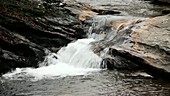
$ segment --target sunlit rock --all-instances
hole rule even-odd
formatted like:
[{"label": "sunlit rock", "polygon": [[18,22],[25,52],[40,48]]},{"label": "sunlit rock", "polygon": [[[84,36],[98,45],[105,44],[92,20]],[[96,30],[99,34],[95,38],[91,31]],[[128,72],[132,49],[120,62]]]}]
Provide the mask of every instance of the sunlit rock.
[{"label": "sunlit rock", "polygon": [[[114,64],[114,65],[110,67],[114,67],[116,65],[113,63],[121,64],[122,61],[123,63],[125,58],[129,63],[130,64],[135,64],[146,71],[150,74],[156,77],[168,77],[170,73],[170,55],[169,57],[170,51],[170,36],[170,26],[169,28],[170,22],[170,15],[165,15],[167,16],[161,16],[153,18],[144,19],[124,20],[120,20],[120,22],[113,22],[109,25],[113,30],[117,29],[115,30],[117,31],[111,31],[117,34],[110,40],[108,41],[102,41],[95,44],[95,50],[93,50],[97,53],[104,49],[108,46],[110,48],[108,53],[113,58],[108,62],[113,62],[109,64]],[[120,58],[118,59],[115,58]],[[117,61],[114,60],[119,60]]]}]

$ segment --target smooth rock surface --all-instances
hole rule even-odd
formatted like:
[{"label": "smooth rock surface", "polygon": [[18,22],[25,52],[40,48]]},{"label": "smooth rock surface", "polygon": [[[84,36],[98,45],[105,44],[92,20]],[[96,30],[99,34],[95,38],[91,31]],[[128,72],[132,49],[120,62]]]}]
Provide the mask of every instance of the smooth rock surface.
[{"label": "smooth rock surface", "polygon": [[[123,19],[115,22],[111,22],[108,26],[110,26],[113,31],[109,32],[113,34],[117,34],[110,40],[106,40],[99,42],[98,41],[95,45],[94,51],[97,53],[108,47],[109,48],[109,52],[107,53],[113,58],[110,58],[110,64],[114,64],[115,68],[115,62],[118,65],[122,64],[125,60],[123,59],[126,59],[126,64],[134,64],[138,66],[146,71],[150,74],[156,77],[163,77],[167,78],[170,74],[170,38],[170,26],[169,28],[170,22],[170,15],[165,15],[167,16],[161,16],[152,18],[142,19],[136,19],[128,20],[128,21]],[[107,34],[106,37],[109,35],[111,34]],[[110,65],[109,65],[109,66],[114,67]],[[124,65],[125,64],[121,65],[124,66]]]}]

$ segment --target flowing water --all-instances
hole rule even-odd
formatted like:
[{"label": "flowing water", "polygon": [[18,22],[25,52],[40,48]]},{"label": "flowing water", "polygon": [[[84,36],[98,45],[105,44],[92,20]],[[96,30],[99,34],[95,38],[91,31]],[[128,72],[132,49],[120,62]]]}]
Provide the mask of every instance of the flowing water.
[{"label": "flowing water", "polygon": [[[100,70],[100,66],[102,59],[98,55],[94,54],[92,50],[91,51],[91,46],[89,43],[95,40],[93,39],[80,39],[75,42],[73,42],[67,45],[67,46],[60,49],[57,54],[53,53],[49,53],[49,55],[47,55],[44,61],[45,62],[40,63],[40,66],[42,67],[36,68],[18,68],[14,71],[3,75],[4,78],[7,79],[17,80],[28,79],[35,81],[33,80],[38,80],[46,78],[58,78],[68,76],[84,75],[90,73],[88,72]],[[48,66],[43,66],[46,65]]]},{"label": "flowing water", "polygon": [[152,79],[132,77],[126,77],[124,73],[119,72],[115,70],[116,71],[114,71],[103,70],[98,72],[94,72],[88,75],[69,76],[61,78],[55,79],[42,79],[38,81],[22,80],[12,80],[0,81],[3,82],[1,85],[2,86],[0,90],[1,91],[0,95],[3,96],[169,96],[170,94],[170,85],[166,82],[158,80]]},{"label": "flowing water", "polygon": [[[18,68],[12,72],[7,73],[3,75],[0,79],[0,96],[170,96],[170,83],[158,79],[150,78],[152,77],[147,78],[142,76],[135,76],[131,73],[140,74],[135,72],[121,71],[114,70],[110,71],[109,70],[101,69],[102,56],[104,56],[104,52],[99,55],[94,54],[91,48],[91,43],[97,40],[101,40],[105,37],[101,36],[95,36],[97,35],[92,33],[97,25],[100,28],[105,25],[109,21],[118,20],[124,18],[128,19],[132,17],[126,16],[113,16],[107,15],[109,16],[95,16],[94,21],[99,23],[93,23],[89,30],[89,39],[80,39],[71,43],[66,46],[62,48],[56,53],[52,53],[47,50],[48,54],[43,62],[39,64],[41,66],[38,68]],[[135,2],[131,2],[134,0],[101,0],[99,3],[99,0],[85,0],[91,4],[95,4],[105,6],[107,8],[113,6],[118,6],[121,10],[125,10],[129,8],[134,8],[134,10],[138,9],[137,5],[132,6],[128,6],[128,4],[132,5],[136,3],[141,6],[147,2],[139,3],[143,1],[136,0]],[[151,12],[151,8],[156,7],[147,3],[148,4],[143,7],[143,11]],[[158,15],[159,12],[154,11],[144,16],[148,16],[151,14]],[[126,13],[131,15],[131,10]],[[144,17],[139,13],[135,14]],[[149,5],[151,7],[145,7]],[[161,6],[157,8],[162,8]],[[104,28],[99,31],[104,30]],[[120,2],[124,1],[124,3]]]}]

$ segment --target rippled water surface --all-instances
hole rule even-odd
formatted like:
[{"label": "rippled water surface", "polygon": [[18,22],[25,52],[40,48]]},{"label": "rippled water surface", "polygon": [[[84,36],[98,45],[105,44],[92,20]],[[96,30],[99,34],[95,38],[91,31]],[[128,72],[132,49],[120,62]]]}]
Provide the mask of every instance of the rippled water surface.
[{"label": "rippled water surface", "polygon": [[170,84],[164,81],[164,82],[160,80],[143,78],[131,77],[127,77],[123,72],[111,71],[104,70],[99,72],[95,72],[89,75],[74,76],[70,76],[62,78],[54,79],[43,79],[38,81],[20,80],[7,80],[5,81],[1,80],[1,83],[0,96],[170,96]]}]

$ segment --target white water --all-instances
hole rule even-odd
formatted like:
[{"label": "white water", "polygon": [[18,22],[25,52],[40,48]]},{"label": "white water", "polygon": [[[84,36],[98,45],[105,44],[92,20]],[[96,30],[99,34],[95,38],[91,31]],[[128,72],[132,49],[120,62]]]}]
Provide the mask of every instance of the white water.
[{"label": "white water", "polygon": [[[91,45],[89,43],[94,41],[94,39],[80,39],[76,41],[76,42],[68,44],[67,46],[60,49],[57,54],[53,53],[51,53],[47,56],[46,57],[45,61],[39,65],[44,65],[47,63],[48,66],[44,66],[37,68],[18,68],[14,71],[3,75],[4,78],[9,79],[26,79],[37,80],[45,78],[52,78],[69,76],[82,75],[88,74],[90,72],[96,71],[100,70],[100,64],[102,59],[100,57],[93,53],[91,49],[90,50]],[[54,58],[57,57],[58,59]]]}]

